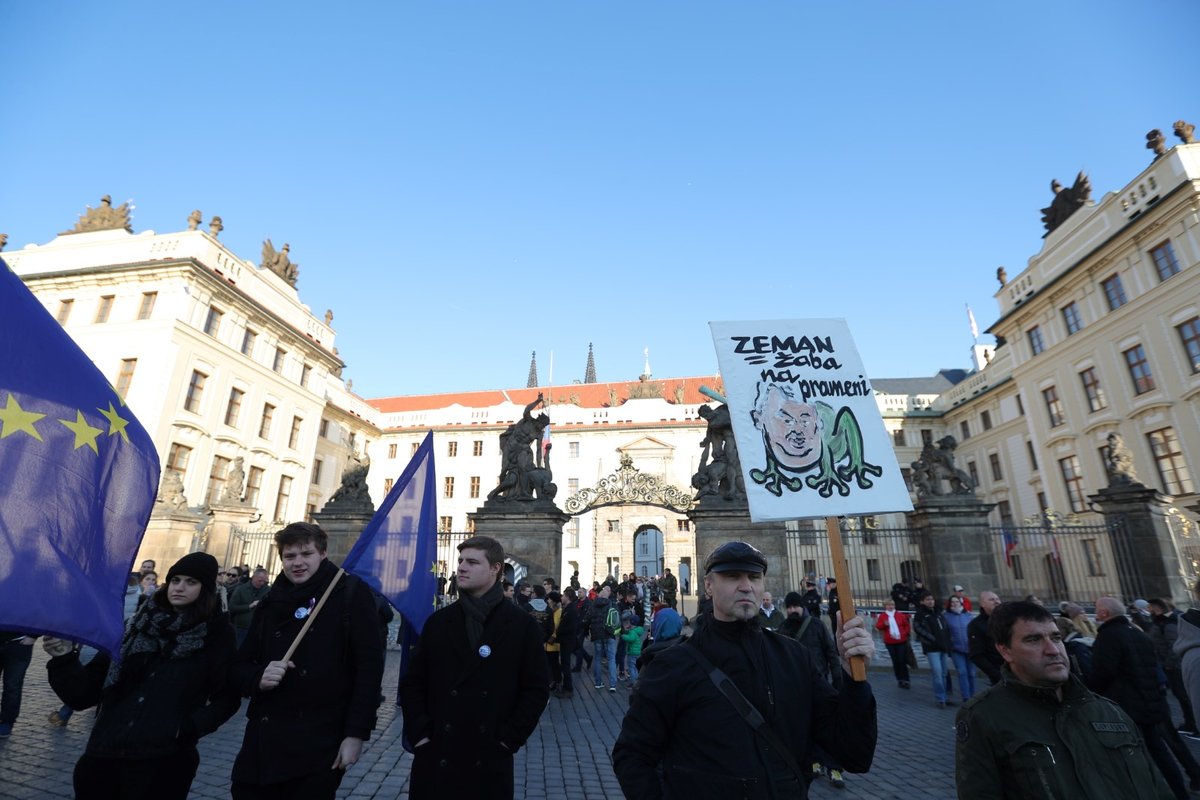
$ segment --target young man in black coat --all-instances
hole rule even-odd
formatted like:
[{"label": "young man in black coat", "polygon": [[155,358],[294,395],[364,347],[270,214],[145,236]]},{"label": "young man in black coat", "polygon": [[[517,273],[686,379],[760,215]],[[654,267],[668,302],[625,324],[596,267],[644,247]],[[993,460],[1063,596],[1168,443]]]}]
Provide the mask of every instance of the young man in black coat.
[{"label": "young man in black coat", "polygon": [[415,746],[409,793],[411,800],[439,797],[449,791],[459,797],[512,799],[514,778],[513,755],[534,731],[549,699],[549,675],[542,632],[535,620],[504,598],[498,580],[504,565],[504,548],[491,537],[473,536],[460,544],[457,571],[460,601],[433,614],[424,625],[410,665],[399,686],[405,738]]},{"label": "young man in black coat", "polygon": [[[250,701],[243,744],[233,767],[232,799],[236,800],[332,800],[346,769],[355,763],[376,722],[384,660],[375,604],[369,588],[354,576],[344,575],[326,558],[327,536],[319,526],[303,522],[290,524],[275,535],[284,570],[255,609],[250,628],[231,671],[234,683]],[[331,583],[330,596],[291,659],[283,662],[283,656]]]}]

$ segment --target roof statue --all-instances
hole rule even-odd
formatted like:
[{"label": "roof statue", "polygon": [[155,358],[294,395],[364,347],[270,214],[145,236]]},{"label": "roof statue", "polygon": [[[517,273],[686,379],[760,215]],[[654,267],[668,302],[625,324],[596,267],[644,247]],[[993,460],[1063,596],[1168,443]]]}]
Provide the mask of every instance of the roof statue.
[{"label": "roof statue", "polygon": [[114,230],[123,229],[129,233],[133,232],[130,217],[130,209],[128,201],[114,209],[110,195],[106,195],[101,198],[100,205],[95,208],[88,207],[87,211],[81,215],[73,229],[61,232],[63,235],[106,230]]},{"label": "roof statue", "polygon": [[538,385],[536,358],[536,351],[533,351],[527,379],[526,388],[536,388]]},{"label": "roof statue", "polygon": [[197,209],[192,212],[187,218],[188,230],[193,231],[197,230],[202,220],[202,212]]},{"label": "roof statue", "polygon": [[1179,120],[1174,123],[1173,130],[1174,134],[1179,138],[1182,143],[1187,144],[1195,143],[1194,133],[1195,129],[1194,125],[1190,124],[1183,120]]},{"label": "roof statue", "polygon": [[334,314],[332,309],[327,309],[324,316],[324,319],[326,326],[330,326],[334,318]]},{"label": "roof statue", "polygon": [[1007,283],[1007,273],[1005,267],[1001,266],[997,268],[996,277],[1002,289]]},{"label": "roof statue", "polygon": [[8,234],[4,233],[0,233],[0,251],[2,251],[7,244],[8,240]]},{"label": "roof statue", "polygon": [[583,383],[588,384],[597,382],[596,372],[594,360],[593,347],[592,343],[589,343],[589,347],[588,356]]},{"label": "roof statue", "polygon": [[1150,149],[1154,152],[1156,160],[1166,153],[1165,137],[1160,129],[1153,129],[1146,134],[1146,148]]},{"label": "roof statue", "polygon": [[1141,486],[1134,468],[1133,457],[1120,434],[1114,432],[1109,434],[1107,438],[1107,446],[1104,450],[1105,465],[1109,487],[1128,486]]},{"label": "roof statue", "polygon": [[220,216],[213,216],[210,222],[210,235],[216,239],[224,228],[222,220]]},{"label": "roof statue", "polygon": [[1048,234],[1052,232],[1065,222],[1068,217],[1090,200],[1092,187],[1086,174],[1080,170],[1071,189],[1064,188],[1056,179],[1051,181],[1051,189],[1054,194],[1054,198],[1048,207],[1041,209],[1043,215],[1042,220]]},{"label": "roof statue", "polygon": [[276,251],[269,237],[263,244],[261,267],[270,271],[277,275],[293,287],[296,286],[299,270],[298,264],[291,262],[289,256],[290,244],[285,243],[280,251]]}]

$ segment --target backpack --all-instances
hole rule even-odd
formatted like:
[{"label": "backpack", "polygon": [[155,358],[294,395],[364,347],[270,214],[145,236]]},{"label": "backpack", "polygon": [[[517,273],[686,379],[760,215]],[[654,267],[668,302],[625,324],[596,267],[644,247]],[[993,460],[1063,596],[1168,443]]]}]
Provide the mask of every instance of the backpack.
[{"label": "backpack", "polygon": [[615,606],[610,606],[607,612],[605,622],[605,626],[610,633],[615,637],[622,631],[622,625],[620,621],[620,616]]}]

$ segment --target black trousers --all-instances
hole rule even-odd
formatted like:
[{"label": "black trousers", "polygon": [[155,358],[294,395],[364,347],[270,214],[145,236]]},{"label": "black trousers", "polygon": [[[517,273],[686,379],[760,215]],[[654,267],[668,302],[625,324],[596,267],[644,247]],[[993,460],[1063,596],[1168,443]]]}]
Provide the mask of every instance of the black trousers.
[{"label": "black trousers", "polygon": [[1145,741],[1148,752],[1159,769],[1177,800],[1188,800],[1189,794],[1178,766],[1169,751],[1160,723],[1154,724],[1139,724],[1139,728]]},{"label": "black trousers", "polygon": [[563,645],[558,654],[560,658],[561,684],[562,692],[573,692],[573,681],[571,669],[572,654],[566,645]]},{"label": "black trousers", "polygon": [[33,646],[21,644],[15,641],[0,645],[0,675],[2,675],[3,688],[0,694],[0,723],[14,723],[19,716],[25,675],[31,662]]},{"label": "black trousers", "polygon": [[1184,717],[1184,727],[1190,730],[1196,730],[1196,723],[1191,703],[1189,699],[1180,669],[1165,669],[1168,687],[1179,703]]},{"label": "black trousers", "polygon": [[73,777],[76,800],[127,800],[131,798],[154,798],[164,800],[186,800],[199,763],[199,756],[195,746],[171,755],[149,759],[115,759],[82,755],[75,767]]},{"label": "black trousers", "polygon": [[279,783],[265,784],[254,784],[233,782],[231,789],[232,800],[333,800],[344,775],[345,770],[324,769],[311,774]]},{"label": "black trousers", "polygon": [[896,644],[886,644],[887,649],[892,663],[894,674],[898,682],[909,682],[910,678],[907,657],[909,642],[903,642]]}]

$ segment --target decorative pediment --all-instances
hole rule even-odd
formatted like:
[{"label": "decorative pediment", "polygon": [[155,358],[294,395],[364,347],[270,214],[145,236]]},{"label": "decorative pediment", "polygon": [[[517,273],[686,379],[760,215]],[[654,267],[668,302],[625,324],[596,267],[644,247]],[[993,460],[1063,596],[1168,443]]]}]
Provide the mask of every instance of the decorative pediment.
[{"label": "decorative pediment", "polygon": [[108,230],[114,230],[123,229],[129,233],[133,232],[130,216],[130,209],[128,201],[114,209],[110,195],[106,195],[101,198],[100,206],[93,208],[89,206],[86,212],[82,214],[73,229],[62,232],[62,235]]}]

